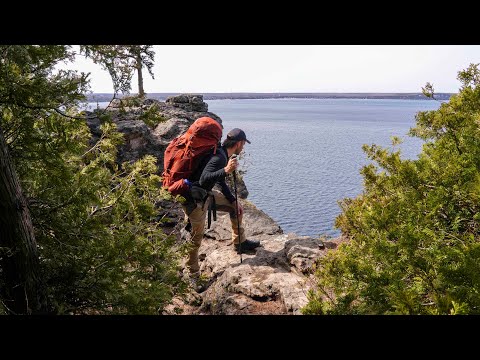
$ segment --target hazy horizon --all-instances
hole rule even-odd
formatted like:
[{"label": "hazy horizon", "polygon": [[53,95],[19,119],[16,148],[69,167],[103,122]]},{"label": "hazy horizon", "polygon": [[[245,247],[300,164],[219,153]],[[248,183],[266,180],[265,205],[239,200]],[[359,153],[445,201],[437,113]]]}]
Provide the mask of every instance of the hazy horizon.
[{"label": "hazy horizon", "polygon": [[[437,93],[457,93],[461,85],[457,78],[458,72],[465,69],[472,63],[480,63],[480,45],[154,45],[155,61],[153,69],[154,79],[144,70],[144,88],[146,93],[419,93],[427,82],[431,83]],[[81,56],[77,56],[75,65],[58,65],[62,68],[75,69],[90,73],[91,89],[94,93],[113,93],[113,86],[108,72],[92,61]],[[138,92],[136,76],[132,80],[132,92]]]},{"label": "hazy horizon", "polygon": [[[325,99],[376,99],[427,100],[430,99],[422,93],[417,92],[413,93],[359,93],[347,92],[349,93],[305,92],[278,92],[274,93],[270,92],[207,92],[187,93],[165,92],[159,93],[146,93],[147,98],[165,101],[168,97],[188,94],[189,95],[198,95],[202,96],[204,101],[211,100],[234,99]],[[87,101],[96,102],[110,102],[114,97],[114,93],[93,93],[87,95]],[[435,99],[440,101],[449,100],[454,93],[436,93]],[[117,94],[116,98],[122,98],[128,94]],[[136,93],[131,93],[128,95],[136,95]]]},{"label": "hazy horizon", "polygon": [[[180,94],[242,94],[422,94],[422,91],[412,92],[396,92],[392,91],[386,92],[333,92],[298,92],[294,91],[276,92],[269,92],[247,91],[233,91],[231,92],[146,92],[146,94],[173,94],[171,93]],[[108,92],[93,92],[93,94],[110,94],[114,95],[112,91]],[[451,92],[437,92],[434,93],[449,94],[457,94],[459,91]],[[132,91],[131,94],[135,94],[138,92]]]}]

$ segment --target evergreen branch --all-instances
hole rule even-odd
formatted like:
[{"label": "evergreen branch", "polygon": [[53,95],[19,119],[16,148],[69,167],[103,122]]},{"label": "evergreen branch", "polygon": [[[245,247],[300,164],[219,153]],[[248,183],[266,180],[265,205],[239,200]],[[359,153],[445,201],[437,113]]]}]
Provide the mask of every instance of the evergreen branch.
[{"label": "evergreen branch", "polygon": [[100,111],[96,110],[101,114],[97,114],[93,116],[90,116],[76,117],[68,115],[62,112],[57,108],[54,108],[55,111],[61,115],[66,117],[69,118],[81,120],[89,120],[97,118],[104,115],[107,111],[107,109],[111,108],[113,100],[117,99],[117,98],[114,94],[114,96],[110,101],[108,105],[103,109],[100,109]]},{"label": "evergreen branch", "polygon": [[50,208],[48,212],[49,214],[59,209],[69,205],[73,204],[76,199],[77,198],[75,198],[78,193],[78,188],[72,196],[67,200],[66,201],[51,208]]},{"label": "evergreen branch", "polygon": [[[28,105],[14,100],[13,104],[19,107],[27,109],[36,110],[46,110],[53,111],[67,118],[78,120],[88,120],[98,118],[98,115],[90,116],[72,116],[65,113],[60,110],[56,107],[49,105]],[[101,110],[100,116],[106,113],[106,110],[111,107],[111,102],[116,98],[115,96],[105,108]],[[12,101],[0,101],[0,105],[8,105],[12,104]]]},{"label": "evergreen branch", "polygon": [[[105,206],[101,208],[96,208],[88,215],[88,219],[89,218],[96,214],[97,212],[110,209],[115,205],[120,198],[122,198],[125,193],[130,187],[133,184],[129,181],[126,183],[128,184],[113,201],[110,205]],[[120,183],[110,191],[106,196],[111,193],[116,188],[124,184],[125,183]]]},{"label": "evergreen branch", "polygon": [[[97,212],[110,209],[114,206],[116,201],[115,201],[111,204],[100,208],[96,207],[90,214],[89,212],[88,218],[90,218],[96,214]],[[116,200],[118,200],[117,198]]]},{"label": "evergreen branch", "polygon": [[53,108],[54,111],[63,116],[67,118],[69,118],[77,120],[85,120],[92,119],[96,118],[96,116],[90,117],[81,117],[68,115],[61,111],[57,108]]},{"label": "evergreen branch", "polygon": [[12,46],[13,45],[6,45],[3,50],[2,54],[2,58],[6,58],[6,55],[8,51]]},{"label": "evergreen branch", "polygon": [[100,147],[102,140],[104,140],[106,136],[107,135],[103,132],[99,140],[96,142],[94,146],[93,146],[82,155],[81,156],[82,159],[85,158],[86,155]]},{"label": "evergreen branch", "polygon": [[14,315],[19,315],[17,314],[5,304],[4,300],[0,297],[0,301],[5,309],[6,309],[8,313]]}]

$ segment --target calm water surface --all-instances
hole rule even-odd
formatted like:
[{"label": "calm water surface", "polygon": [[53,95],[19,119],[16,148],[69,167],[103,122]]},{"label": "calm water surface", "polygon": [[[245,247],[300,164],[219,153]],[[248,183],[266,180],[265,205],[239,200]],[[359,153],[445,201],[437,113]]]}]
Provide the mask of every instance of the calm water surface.
[{"label": "calm water surface", "polygon": [[[334,222],[340,211],[337,201],[346,197],[356,197],[362,190],[361,167],[369,162],[361,148],[363,144],[374,144],[391,147],[390,136],[396,135],[405,141],[400,146],[404,158],[415,159],[421,150],[422,140],[407,136],[408,130],[415,125],[415,114],[419,111],[434,110],[441,106],[439,102],[426,100],[354,99],[246,99],[240,100],[207,100],[209,110],[222,118],[224,126],[224,137],[231,128],[238,127],[244,130],[252,144],[246,144],[240,167],[246,171],[244,179],[249,191],[249,200],[275,220],[286,233],[293,232],[299,235],[317,236],[321,234],[336,236],[340,234],[339,230],[334,228]],[[98,103],[101,109],[109,103]],[[98,105],[90,103],[89,109]]]},{"label": "calm water surface", "polygon": [[244,177],[249,193],[249,200],[278,222],[284,231],[313,236],[324,234],[336,237],[341,232],[334,228],[335,217],[341,212],[336,201],[346,197],[356,197],[362,190],[361,167],[369,162],[361,148],[363,144],[373,144],[391,147],[390,136],[396,135],[405,141],[400,146],[404,158],[415,159],[421,150],[422,140],[407,136],[408,130],[415,125],[415,114],[419,111],[438,109],[440,102],[425,100],[341,99],[263,99],[259,100],[207,100],[209,110],[222,118],[224,126],[224,136],[231,128],[238,127],[244,130],[252,144],[246,144],[242,167],[246,172]]}]

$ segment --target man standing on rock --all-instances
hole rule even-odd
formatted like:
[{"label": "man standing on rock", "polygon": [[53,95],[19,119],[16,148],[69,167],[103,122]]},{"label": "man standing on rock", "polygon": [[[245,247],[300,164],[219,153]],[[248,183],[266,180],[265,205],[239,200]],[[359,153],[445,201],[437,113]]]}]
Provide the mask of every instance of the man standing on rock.
[{"label": "man standing on rock", "polygon": [[[196,173],[192,174],[191,178],[186,181],[190,188],[190,194],[185,197],[187,201],[182,206],[191,226],[192,243],[193,247],[190,251],[188,260],[186,265],[189,270],[191,279],[199,278],[199,270],[198,253],[204,234],[206,216],[209,205],[213,200],[216,210],[229,213],[232,227],[232,240],[237,253],[253,250],[260,245],[259,241],[246,239],[244,229],[242,225],[243,207],[237,202],[225,180],[226,175],[235,171],[238,165],[237,158],[229,158],[234,154],[239,155],[246,142],[250,143],[243,130],[236,128],[229,132],[221,147],[217,148],[216,154],[209,155],[203,162],[204,166],[200,166]],[[237,205],[238,207],[238,220],[237,217]]]}]

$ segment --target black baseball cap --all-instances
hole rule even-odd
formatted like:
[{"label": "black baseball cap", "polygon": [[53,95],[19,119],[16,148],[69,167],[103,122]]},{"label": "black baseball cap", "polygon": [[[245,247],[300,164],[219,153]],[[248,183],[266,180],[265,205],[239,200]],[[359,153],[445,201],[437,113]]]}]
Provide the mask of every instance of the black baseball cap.
[{"label": "black baseball cap", "polygon": [[238,141],[240,141],[244,140],[250,144],[251,143],[246,137],[246,135],[244,131],[238,128],[233,128],[227,135],[227,139]]}]

